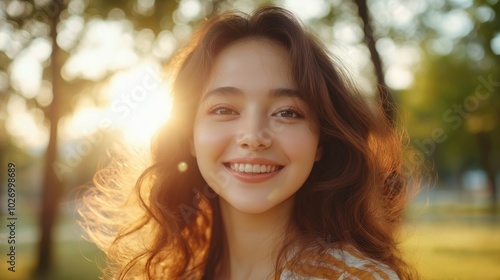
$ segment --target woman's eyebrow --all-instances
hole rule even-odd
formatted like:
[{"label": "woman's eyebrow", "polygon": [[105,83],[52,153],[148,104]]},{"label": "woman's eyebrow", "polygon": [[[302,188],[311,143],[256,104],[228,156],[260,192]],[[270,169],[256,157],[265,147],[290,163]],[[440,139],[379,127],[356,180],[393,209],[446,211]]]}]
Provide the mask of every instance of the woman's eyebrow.
[{"label": "woman's eyebrow", "polygon": [[[210,97],[215,95],[218,96],[239,95],[244,95],[243,91],[237,88],[233,87],[220,87],[213,89],[206,92],[201,100],[203,101]],[[285,97],[292,97],[301,98],[300,92],[298,89],[286,88],[276,88],[278,89],[273,89],[269,91],[270,96],[274,98]]]},{"label": "woman's eyebrow", "polygon": [[278,88],[276,89],[272,89],[270,92],[271,97],[294,97],[301,98],[300,92],[298,89],[284,88]]},{"label": "woman's eyebrow", "polygon": [[203,101],[210,97],[211,96],[219,96],[238,95],[244,95],[244,94],[240,89],[233,87],[220,87],[213,89],[206,92],[203,97],[202,100]]}]

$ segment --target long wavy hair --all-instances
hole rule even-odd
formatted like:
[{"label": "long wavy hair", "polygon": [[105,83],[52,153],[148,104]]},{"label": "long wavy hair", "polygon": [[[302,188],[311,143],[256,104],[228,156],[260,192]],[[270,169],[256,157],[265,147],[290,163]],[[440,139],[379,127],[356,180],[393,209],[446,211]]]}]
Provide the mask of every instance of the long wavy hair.
[{"label": "long wavy hair", "polygon": [[385,264],[395,271],[401,279],[414,279],[413,270],[404,260],[398,247],[397,231],[402,223],[402,213],[417,185],[411,172],[414,168],[405,163],[405,147],[401,132],[385,117],[379,106],[373,106],[366,97],[358,92],[340,62],[325,51],[325,47],[313,37],[289,11],[275,7],[261,7],[249,15],[236,12],[226,12],[208,19],[176,57],[168,69],[173,78],[173,107],[171,117],[154,139],[151,150],[151,163],[137,167],[138,155],[121,153],[112,153],[110,162],[96,173],[93,187],[86,192],[80,210],[82,227],[88,232],[88,238],[107,254],[107,264],[104,269],[104,278],[117,279],[143,278],[152,279],[214,279],[224,251],[224,235],[217,195],[210,188],[200,173],[195,159],[190,153],[189,142],[192,138],[194,119],[200,96],[216,56],[230,44],[244,39],[261,38],[269,39],[285,47],[291,60],[292,76],[310,110],[318,119],[322,158],[314,164],[311,174],[296,195],[291,221],[298,230],[300,236],[289,239],[280,250],[275,265],[278,276],[285,261],[301,266],[300,255],[313,252],[320,257],[328,248],[348,246],[354,247],[367,257]]}]

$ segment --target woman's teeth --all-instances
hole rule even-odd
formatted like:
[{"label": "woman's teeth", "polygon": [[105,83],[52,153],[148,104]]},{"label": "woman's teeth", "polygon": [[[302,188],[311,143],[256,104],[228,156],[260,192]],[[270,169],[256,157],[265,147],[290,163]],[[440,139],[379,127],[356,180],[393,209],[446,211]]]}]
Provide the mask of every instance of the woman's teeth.
[{"label": "woman's teeth", "polygon": [[257,164],[253,165],[251,164],[237,163],[230,163],[230,168],[234,171],[238,172],[253,173],[267,173],[276,171],[278,168],[278,166],[268,165],[261,165]]}]

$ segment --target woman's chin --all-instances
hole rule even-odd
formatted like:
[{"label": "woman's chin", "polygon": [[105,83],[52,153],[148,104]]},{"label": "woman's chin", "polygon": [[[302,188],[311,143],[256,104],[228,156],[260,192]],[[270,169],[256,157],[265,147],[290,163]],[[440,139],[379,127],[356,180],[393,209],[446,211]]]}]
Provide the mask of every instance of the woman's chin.
[{"label": "woman's chin", "polygon": [[283,207],[288,207],[285,205],[291,204],[286,202],[290,200],[288,198],[284,201],[280,201],[269,197],[261,198],[249,198],[247,195],[243,200],[241,196],[234,199],[228,198],[221,198],[221,207],[233,209],[241,213],[252,214],[263,214],[277,209]]}]

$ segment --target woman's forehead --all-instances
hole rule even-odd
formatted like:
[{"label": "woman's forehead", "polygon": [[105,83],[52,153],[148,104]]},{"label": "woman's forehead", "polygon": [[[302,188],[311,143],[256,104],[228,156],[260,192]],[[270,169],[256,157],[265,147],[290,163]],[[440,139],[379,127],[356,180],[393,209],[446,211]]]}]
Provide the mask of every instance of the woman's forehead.
[{"label": "woman's forehead", "polygon": [[284,47],[270,40],[264,39],[246,39],[232,44],[223,49],[216,57],[210,71],[209,76],[204,92],[210,91],[212,89],[217,87],[256,88],[266,89],[267,88],[297,88],[292,78],[292,68],[288,53]]}]

